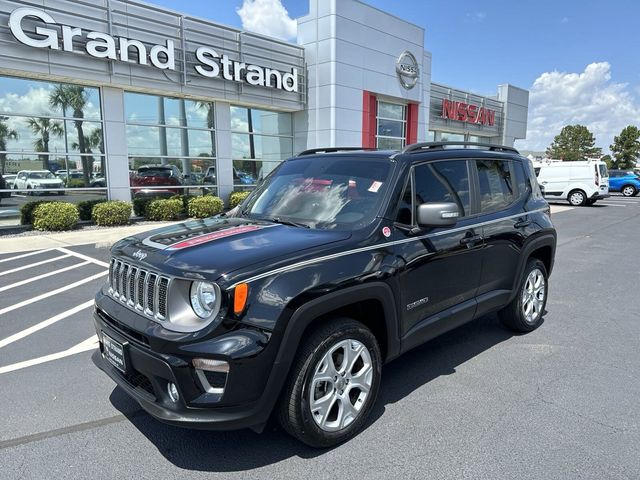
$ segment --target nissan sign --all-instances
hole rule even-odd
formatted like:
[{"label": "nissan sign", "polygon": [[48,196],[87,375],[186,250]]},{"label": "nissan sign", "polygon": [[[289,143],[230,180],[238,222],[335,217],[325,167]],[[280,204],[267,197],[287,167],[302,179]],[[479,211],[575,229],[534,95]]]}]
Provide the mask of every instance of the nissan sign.
[{"label": "nissan sign", "polygon": [[414,55],[408,51],[404,51],[398,58],[396,62],[396,69],[401,85],[408,90],[413,88],[418,83],[420,69],[417,61]]}]

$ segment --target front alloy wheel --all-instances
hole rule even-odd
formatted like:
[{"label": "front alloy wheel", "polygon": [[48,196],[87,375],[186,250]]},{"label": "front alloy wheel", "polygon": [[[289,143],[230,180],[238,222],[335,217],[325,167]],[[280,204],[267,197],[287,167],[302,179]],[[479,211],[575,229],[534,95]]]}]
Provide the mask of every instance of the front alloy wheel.
[{"label": "front alloy wheel", "polygon": [[370,351],[360,342],[353,339],[348,339],[339,342],[330,349],[316,365],[309,392],[309,403],[312,416],[319,428],[328,432],[337,431],[348,426],[356,419],[365,403],[371,389],[373,378],[373,369]]},{"label": "front alloy wheel", "polygon": [[308,445],[318,448],[330,447],[346,441],[362,429],[375,402],[379,388],[381,373],[381,353],[376,339],[372,332],[360,322],[347,318],[336,318],[320,325],[309,334],[297,353],[291,369],[290,377],[281,397],[278,413],[280,423],[286,431]]}]

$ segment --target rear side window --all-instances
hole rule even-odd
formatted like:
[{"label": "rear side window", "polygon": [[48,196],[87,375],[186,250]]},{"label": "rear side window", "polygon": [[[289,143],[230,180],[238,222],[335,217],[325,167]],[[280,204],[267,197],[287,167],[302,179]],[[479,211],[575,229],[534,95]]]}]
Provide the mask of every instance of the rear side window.
[{"label": "rear side window", "polygon": [[517,191],[515,186],[512,162],[501,160],[492,159],[490,160],[476,160],[479,182],[480,209],[482,213],[487,213],[497,211],[507,207],[517,199]]},{"label": "rear side window", "polygon": [[[418,165],[414,170],[415,180],[415,206],[430,202],[452,202],[458,205],[462,217],[470,214],[470,203],[469,180],[467,164],[466,160],[452,160],[450,161],[441,161]],[[414,219],[416,214],[414,211]]]},{"label": "rear side window", "polygon": [[608,176],[607,166],[604,164],[599,164],[599,170],[601,179],[602,178],[607,178]]}]

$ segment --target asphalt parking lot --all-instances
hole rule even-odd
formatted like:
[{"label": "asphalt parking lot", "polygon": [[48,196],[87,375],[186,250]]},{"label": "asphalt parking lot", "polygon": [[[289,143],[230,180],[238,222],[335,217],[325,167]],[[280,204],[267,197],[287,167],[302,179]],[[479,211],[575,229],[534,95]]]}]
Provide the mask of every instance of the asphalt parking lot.
[{"label": "asphalt parking lot", "polygon": [[385,367],[378,404],[365,431],[344,445],[325,451],[311,450],[274,427],[259,435],[247,430],[227,433],[192,431],[166,426],[149,417],[90,362],[96,345],[91,316],[92,296],[106,278],[108,250],[89,245],[0,256],[0,478],[266,478],[317,478],[558,479],[640,479],[640,297],[638,290],[637,240],[640,236],[640,199],[615,196],[592,207],[572,208],[565,203],[554,206],[553,220],[558,231],[558,247],[544,325],[528,335],[515,336],[501,327],[494,314],[475,321],[414,350]]}]

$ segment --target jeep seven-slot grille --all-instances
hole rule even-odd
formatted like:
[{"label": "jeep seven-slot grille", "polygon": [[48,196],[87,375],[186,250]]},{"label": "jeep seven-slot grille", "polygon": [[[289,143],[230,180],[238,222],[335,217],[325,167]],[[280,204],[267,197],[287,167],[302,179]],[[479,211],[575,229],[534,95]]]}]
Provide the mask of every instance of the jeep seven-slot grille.
[{"label": "jeep seven-slot grille", "polygon": [[157,319],[162,320],[166,319],[167,313],[167,301],[168,289],[170,281],[168,277],[161,276],[156,273],[145,270],[137,266],[113,258],[110,263],[109,274],[109,292],[111,296],[132,308]]}]

